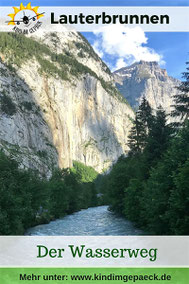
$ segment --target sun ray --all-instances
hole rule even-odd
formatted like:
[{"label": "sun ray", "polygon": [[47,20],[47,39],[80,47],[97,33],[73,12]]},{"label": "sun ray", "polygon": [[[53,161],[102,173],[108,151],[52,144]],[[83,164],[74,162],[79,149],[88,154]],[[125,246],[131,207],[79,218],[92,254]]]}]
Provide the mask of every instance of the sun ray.
[{"label": "sun ray", "polygon": [[37,15],[38,11],[39,6],[37,6],[32,9]]},{"label": "sun ray", "polygon": [[10,14],[7,16],[11,17],[12,20],[14,20],[15,14]]},{"label": "sun ray", "polygon": [[9,22],[8,25],[15,25],[15,23],[13,22]]},{"label": "sun ray", "polygon": [[13,7],[15,14],[16,14],[21,10],[19,8],[15,7]]},{"label": "sun ray", "polygon": [[20,11],[25,9],[24,5],[23,4],[22,2],[20,5]]},{"label": "sun ray", "polygon": [[44,16],[42,13],[41,15],[37,15],[37,19],[39,19]]},{"label": "sun ray", "polygon": [[26,9],[32,10],[31,3],[31,2],[27,4]]}]

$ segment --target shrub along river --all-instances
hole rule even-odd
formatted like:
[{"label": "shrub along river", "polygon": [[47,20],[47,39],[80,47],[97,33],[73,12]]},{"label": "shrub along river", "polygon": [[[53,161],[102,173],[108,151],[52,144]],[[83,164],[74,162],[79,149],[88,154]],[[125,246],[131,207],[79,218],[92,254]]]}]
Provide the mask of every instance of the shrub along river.
[{"label": "shrub along river", "polygon": [[143,232],[140,230],[135,228],[132,222],[128,221],[121,217],[116,215],[108,210],[108,206],[100,206],[98,207],[88,208],[54,221],[50,222],[49,224],[39,225],[28,230],[25,235],[37,235],[41,236],[46,235],[51,236],[64,235],[68,236],[69,235],[78,235],[103,236],[113,235],[111,236],[124,235],[143,235]]}]

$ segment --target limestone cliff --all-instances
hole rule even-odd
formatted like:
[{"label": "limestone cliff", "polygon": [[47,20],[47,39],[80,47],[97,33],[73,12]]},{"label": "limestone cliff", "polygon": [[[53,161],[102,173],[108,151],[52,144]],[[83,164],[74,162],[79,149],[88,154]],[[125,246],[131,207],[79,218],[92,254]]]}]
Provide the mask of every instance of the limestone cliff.
[{"label": "limestone cliff", "polygon": [[131,105],[133,108],[137,108],[143,96],[148,100],[152,108],[156,109],[160,106],[164,108],[168,114],[172,111],[171,105],[174,105],[172,96],[173,96],[179,91],[174,87],[179,84],[179,80],[169,76],[168,75],[165,69],[161,69],[157,62],[149,62],[141,61],[128,67],[123,68],[118,70],[114,72],[114,77],[118,88]]},{"label": "limestone cliff", "polygon": [[131,125],[131,118],[135,116],[133,111],[114,86],[114,80],[108,68],[96,54],[90,45],[79,33],[69,31],[62,33],[42,33],[32,38],[4,33],[0,33],[0,55],[1,59],[0,70],[0,145],[3,150],[20,160],[23,167],[30,167],[38,170],[42,173],[49,175],[54,166],[65,167],[71,166],[74,159],[93,167],[100,172],[108,167],[122,154],[127,150],[127,138]]}]

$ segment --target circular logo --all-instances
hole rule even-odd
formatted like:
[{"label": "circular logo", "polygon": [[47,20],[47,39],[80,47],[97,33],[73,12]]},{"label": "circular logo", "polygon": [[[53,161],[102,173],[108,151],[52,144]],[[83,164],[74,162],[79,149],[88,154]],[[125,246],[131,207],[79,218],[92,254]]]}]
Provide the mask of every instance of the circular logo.
[{"label": "circular logo", "polygon": [[14,11],[14,13],[8,15],[11,19],[12,20],[8,21],[8,25],[10,25],[14,26],[13,29],[13,31],[20,33],[32,33],[36,31],[41,25],[42,24],[39,20],[40,18],[44,16],[45,12],[41,13],[38,12],[39,6],[31,8],[31,3],[28,3],[26,7],[21,3],[19,8],[15,7],[13,7]]}]

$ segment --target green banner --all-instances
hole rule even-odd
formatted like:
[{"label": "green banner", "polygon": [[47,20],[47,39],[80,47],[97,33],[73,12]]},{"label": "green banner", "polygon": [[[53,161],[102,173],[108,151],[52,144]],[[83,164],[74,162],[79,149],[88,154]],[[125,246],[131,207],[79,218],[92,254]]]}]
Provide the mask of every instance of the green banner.
[{"label": "green banner", "polygon": [[5,284],[30,283],[32,282],[37,283],[80,283],[82,282],[90,284],[91,283],[131,283],[160,283],[183,284],[187,284],[189,277],[189,268],[0,268],[0,283]]}]

